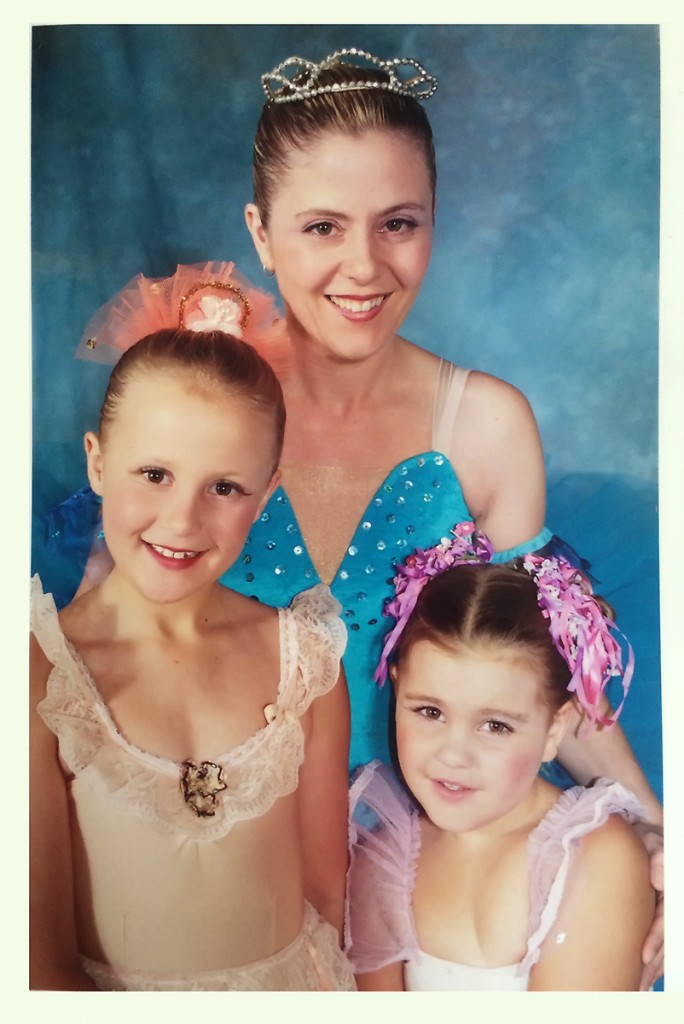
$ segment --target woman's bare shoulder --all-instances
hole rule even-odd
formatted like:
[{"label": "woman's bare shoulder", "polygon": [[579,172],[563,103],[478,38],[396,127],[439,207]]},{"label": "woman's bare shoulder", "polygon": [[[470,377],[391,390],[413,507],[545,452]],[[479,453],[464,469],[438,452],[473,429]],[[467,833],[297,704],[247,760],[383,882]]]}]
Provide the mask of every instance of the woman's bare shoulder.
[{"label": "woman's bare shoulder", "polygon": [[484,413],[493,401],[497,403],[497,412],[512,415],[521,415],[530,411],[530,405],[523,392],[511,383],[493,375],[479,370],[472,370],[469,374],[464,396],[464,404],[466,408],[481,409]]}]

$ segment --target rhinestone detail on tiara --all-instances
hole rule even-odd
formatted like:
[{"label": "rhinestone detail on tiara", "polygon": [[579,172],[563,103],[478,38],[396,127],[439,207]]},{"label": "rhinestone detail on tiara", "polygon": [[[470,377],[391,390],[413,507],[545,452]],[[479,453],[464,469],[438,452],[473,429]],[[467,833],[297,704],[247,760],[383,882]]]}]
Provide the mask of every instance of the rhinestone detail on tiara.
[{"label": "rhinestone detail on tiara", "polygon": [[[354,48],[348,48],[333,52],[319,64],[294,56],[288,58],[261,78],[263,88],[269,102],[279,103],[290,102],[311,98],[320,95],[355,90],[378,89],[422,100],[430,98],[438,88],[438,81],[417,60],[407,57],[397,57],[386,61],[367,51]],[[389,75],[389,81],[363,80],[363,68],[358,66],[359,80],[347,82],[338,82],[320,86],[316,84],[321,71],[341,62],[347,56],[362,58]],[[409,79],[402,80],[397,73],[397,69],[406,67],[414,69],[417,73]],[[288,76],[289,69],[293,69]],[[294,80],[301,77],[301,81]]]}]

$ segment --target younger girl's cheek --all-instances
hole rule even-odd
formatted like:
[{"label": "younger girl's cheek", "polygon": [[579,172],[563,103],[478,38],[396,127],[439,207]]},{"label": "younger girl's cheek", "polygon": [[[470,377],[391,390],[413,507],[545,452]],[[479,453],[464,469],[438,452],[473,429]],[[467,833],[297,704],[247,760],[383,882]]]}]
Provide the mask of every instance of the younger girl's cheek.
[{"label": "younger girl's cheek", "polygon": [[513,785],[524,782],[528,782],[530,778],[534,778],[537,775],[539,768],[538,758],[529,754],[517,754],[512,757],[507,765],[509,780]]}]

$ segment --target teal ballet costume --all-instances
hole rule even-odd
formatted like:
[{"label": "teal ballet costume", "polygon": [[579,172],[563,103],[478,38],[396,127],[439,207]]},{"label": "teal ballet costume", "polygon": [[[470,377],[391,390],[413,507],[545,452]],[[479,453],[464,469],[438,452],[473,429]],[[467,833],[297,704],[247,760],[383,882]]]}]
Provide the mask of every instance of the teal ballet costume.
[{"label": "teal ballet costume", "polygon": [[[393,622],[382,614],[384,603],[393,596],[392,581],[396,564],[404,559],[414,548],[435,545],[458,521],[471,520],[458,479],[445,453],[430,451],[401,462],[389,474],[371,499],[329,588],[342,606],[342,616],[348,631],[348,645],[343,659],[352,710],[350,769],[377,758],[389,764],[389,686],[380,687],[372,680],[385,636]],[[286,606],[299,591],[320,582],[286,492],[278,487],[259,520],[253,526],[239,559],[219,581],[234,590],[276,606]],[[492,560],[500,562],[541,547],[551,539],[551,532],[546,529],[521,547],[497,553]]]}]

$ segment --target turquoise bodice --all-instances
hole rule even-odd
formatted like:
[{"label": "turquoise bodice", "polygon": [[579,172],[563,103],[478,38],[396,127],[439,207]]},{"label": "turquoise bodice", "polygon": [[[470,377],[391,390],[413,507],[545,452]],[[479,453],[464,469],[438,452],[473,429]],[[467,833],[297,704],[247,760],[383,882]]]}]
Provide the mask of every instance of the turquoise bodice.
[{"label": "turquoise bodice", "polygon": [[[373,679],[383,640],[393,621],[382,615],[383,604],[393,595],[392,581],[396,564],[416,548],[435,545],[459,521],[471,519],[457,478],[447,456],[433,451],[404,460],[392,470],[375,493],[359,523],[329,589],[342,605],[342,616],[348,630],[348,646],[343,660],[352,708],[350,767],[378,758],[388,762],[389,684],[380,689]],[[280,487],[272,496],[261,518],[254,524],[243,551],[235,565],[221,578],[221,583],[271,605],[287,605],[298,591],[320,582],[286,492]]]}]

